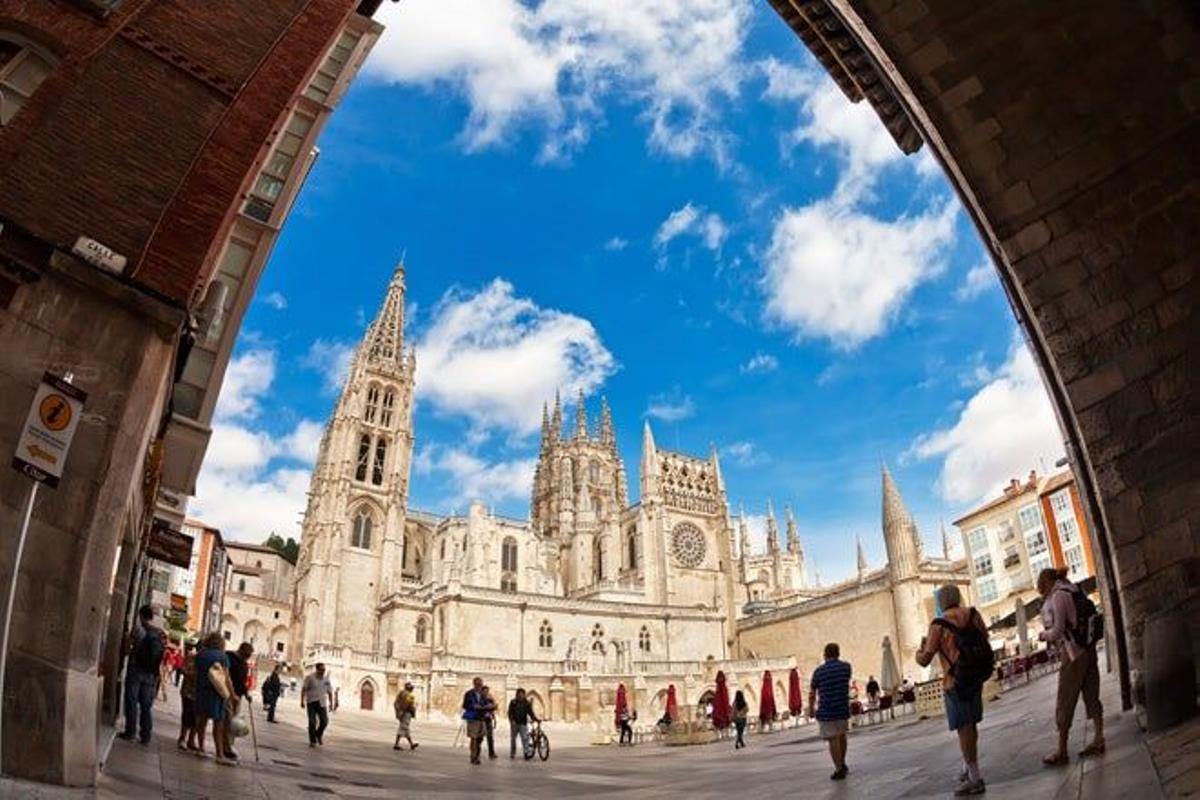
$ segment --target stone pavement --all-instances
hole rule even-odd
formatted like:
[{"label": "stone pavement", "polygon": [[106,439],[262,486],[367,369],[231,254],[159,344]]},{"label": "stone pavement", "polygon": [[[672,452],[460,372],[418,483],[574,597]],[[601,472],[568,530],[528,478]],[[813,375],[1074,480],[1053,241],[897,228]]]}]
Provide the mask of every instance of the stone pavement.
[{"label": "stone pavement", "polygon": [[[249,740],[239,744],[244,764],[233,769],[175,750],[176,715],[159,705],[155,740],[149,748],[118,740],[92,797],[102,800],[282,800],[456,797],[478,794],[540,798],[618,796],[634,792],[639,799],[678,796],[708,797],[905,798],[950,797],[959,758],[955,742],[941,718],[921,721],[909,719],[853,731],[849,746],[850,777],[843,783],[830,782],[827,752],[811,725],[751,738],[747,749],[734,752],[731,743],[672,748],[653,745],[624,748],[588,746],[586,733],[549,728],[554,748],[548,763],[508,760],[507,729],[500,726],[499,760],[471,767],[464,749],[452,747],[455,726],[417,721],[413,730],[422,746],[416,753],[392,751],[392,726],[386,719],[349,710],[334,714],[325,748],[308,749],[300,705],[291,696],[281,705],[280,724],[272,725],[257,717],[261,762],[255,765]],[[1102,758],[1081,762],[1073,758],[1070,768],[1046,770],[1039,758],[1052,747],[1053,675],[1009,693],[987,707],[981,731],[982,765],[990,797],[1029,800],[1079,798],[1127,798],[1136,791],[1138,800],[1164,797],[1147,749],[1130,714],[1118,714],[1115,680],[1105,682],[1109,752]],[[36,793],[0,784],[0,797],[55,800],[85,796],[79,792]],[[1084,745],[1082,718],[1073,733],[1073,752]]]}]

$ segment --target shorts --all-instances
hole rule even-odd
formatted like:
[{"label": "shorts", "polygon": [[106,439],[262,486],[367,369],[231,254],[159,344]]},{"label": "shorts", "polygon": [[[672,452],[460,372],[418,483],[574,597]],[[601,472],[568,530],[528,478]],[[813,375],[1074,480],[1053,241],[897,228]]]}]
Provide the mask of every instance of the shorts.
[{"label": "shorts", "polygon": [[847,734],[849,726],[849,719],[838,719],[836,720],[823,720],[819,721],[819,734],[822,739],[832,739]]},{"label": "shorts", "polygon": [[953,688],[944,689],[944,702],[949,729],[956,731],[968,726],[981,722],[983,717],[982,700],[982,685],[961,697]]},{"label": "shorts", "polygon": [[467,720],[467,737],[473,739],[482,739],[486,734],[486,728],[485,721],[481,720]]},{"label": "shorts", "polygon": [[397,737],[406,737],[410,735],[410,729],[412,714],[404,713],[398,718],[397,731]]}]

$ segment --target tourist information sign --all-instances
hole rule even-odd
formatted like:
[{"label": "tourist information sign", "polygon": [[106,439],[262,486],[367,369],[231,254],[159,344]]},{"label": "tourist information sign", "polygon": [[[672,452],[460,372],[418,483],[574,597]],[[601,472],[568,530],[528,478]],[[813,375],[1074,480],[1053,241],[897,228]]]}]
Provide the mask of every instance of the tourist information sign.
[{"label": "tourist information sign", "polygon": [[63,464],[81,416],[86,394],[83,390],[48,372],[43,377],[33,400],[12,461],[12,466],[34,480],[56,488],[62,475]]}]

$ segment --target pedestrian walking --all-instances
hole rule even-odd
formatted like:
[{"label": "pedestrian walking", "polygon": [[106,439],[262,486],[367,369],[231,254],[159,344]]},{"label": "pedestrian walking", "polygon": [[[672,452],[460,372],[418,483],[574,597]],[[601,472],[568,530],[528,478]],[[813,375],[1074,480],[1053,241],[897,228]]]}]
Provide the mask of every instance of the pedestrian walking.
[{"label": "pedestrian walking", "polygon": [[510,728],[510,759],[515,758],[517,737],[521,739],[523,756],[527,761],[533,757],[533,752],[530,745],[529,724],[531,720],[536,723],[540,722],[523,688],[518,688],[507,709],[507,716]]},{"label": "pedestrian walking", "polygon": [[411,682],[406,682],[402,690],[398,695],[394,703],[394,709],[398,724],[394,746],[394,750],[401,750],[400,743],[402,738],[407,739],[410,750],[415,750],[418,746],[411,737],[411,723],[416,711],[416,704],[413,692],[414,687]]},{"label": "pedestrian walking", "polygon": [[[253,645],[244,641],[235,651],[228,652],[227,656],[229,676],[236,700],[235,707],[235,713],[227,716],[225,722],[227,728],[231,723],[236,711],[242,702],[250,703],[251,699],[249,693],[250,684],[249,679],[250,671],[252,667]],[[232,748],[234,737],[230,731],[227,735],[227,750],[225,754],[228,758],[239,759],[238,754]]]},{"label": "pedestrian walking", "polygon": [[742,690],[738,690],[735,694],[733,705],[733,721],[736,734],[735,745],[735,749],[745,748],[744,733],[746,728],[749,715],[749,706]]},{"label": "pedestrian walking", "polygon": [[993,671],[994,659],[985,624],[979,612],[971,607],[963,607],[961,593],[957,586],[948,583],[937,590],[937,601],[943,615],[933,620],[926,636],[922,640],[914,659],[920,666],[927,666],[935,657],[940,657],[943,667],[943,695],[949,729],[957,733],[962,757],[962,765],[955,795],[971,795],[985,793],[986,788],[978,763],[978,725],[982,720],[982,687]]},{"label": "pedestrian walking", "polygon": [[227,719],[237,710],[237,699],[228,675],[228,659],[224,649],[225,640],[220,632],[211,632],[203,638],[195,662],[195,698],[196,728],[200,753],[204,752],[205,731],[208,723],[212,721],[215,762],[222,765],[236,765],[237,761],[227,756],[229,750]]},{"label": "pedestrian walking", "polygon": [[124,682],[124,703],[125,725],[120,737],[127,740],[137,739],[141,744],[149,744],[153,729],[152,709],[159,680],[159,671],[164,651],[163,639],[165,635],[159,628],[153,625],[154,613],[151,606],[145,605],[138,610],[138,621],[130,635],[131,645],[127,654]]},{"label": "pedestrian walking", "polygon": [[276,707],[283,690],[282,683],[280,677],[282,665],[276,663],[269,677],[264,681],[261,691],[263,703],[267,713],[267,722],[276,723],[275,717]]},{"label": "pedestrian walking", "polygon": [[306,710],[308,723],[309,747],[323,746],[323,735],[328,725],[328,706],[334,703],[334,693],[323,663],[317,663],[313,672],[306,676],[301,689],[301,707]]},{"label": "pedestrian walking", "polygon": [[485,733],[489,755],[489,759],[493,760],[497,758],[494,743],[495,715],[498,705],[491,693],[490,687],[484,685],[483,692],[485,700]]},{"label": "pedestrian walking", "polygon": [[462,704],[462,718],[466,723],[469,742],[470,764],[480,764],[482,741],[486,733],[486,716],[487,702],[484,692],[483,680],[479,677],[474,677],[472,684],[472,688],[465,692]]},{"label": "pedestrian walking", "polygon": [[615,712],[615,722],[619,732],[619,747],[628,743],[631,747],[633,744],[633,735],[632,722],[636,714],[631,710],[625,685],[620,683],[617,690]]},{"label": "pedestrian walking", "polygon": [[873,675],[870,675],[866,688],[869,704],[873,710],[879,707],[880,686]]},{"label": "pedestrian walking", "polygon": [[1067,748],[1070,730],[1078,701],[1082,694],[1087,718],[1093,721],[1095,738],[1078,754],[1082,757],[1104,754],[1106,748],[1103,720],[1103,708],[1099,695],[1100,680],[1096,647],[1102,633],[1102,622],[1095,606],[1078,586],[1067,579],[1068,569],[1045,568],[1038,576],[1037,587],[1043,598],[1042,615],[1044,630],[1039,633],[1039,639],[1058,649],[1061,663],[1059,671],[1055,713],[1058,742],[1055,752],[1043,758],[1045,766],[1057,766],[1069,763]]},{"label": "pedestrian walking", "polygon": [[838,643],[828,643],[824,649],[824,663],[814,671],[810,680],[809,711],[810,717],[815,707],[815,717],[819,724],[819,735],[827,741],[835,770],[830,776],[832,780],[844,780],[850,771],[846,763],[847,745],[847,736],[850,714],[850,687],[852,668],[848,662],[840,660],[840,649]]},{"label": "pedestrian walking", "polygon": [[195,705],[196,679],[196,671],[194,645],[190,642],[185,642],[180,669],[177,671],[182,677],[179,685],[182,711],[181,716],[181,727],[176,746],[181,750],[197,751],[196,736],[197,719]]}]

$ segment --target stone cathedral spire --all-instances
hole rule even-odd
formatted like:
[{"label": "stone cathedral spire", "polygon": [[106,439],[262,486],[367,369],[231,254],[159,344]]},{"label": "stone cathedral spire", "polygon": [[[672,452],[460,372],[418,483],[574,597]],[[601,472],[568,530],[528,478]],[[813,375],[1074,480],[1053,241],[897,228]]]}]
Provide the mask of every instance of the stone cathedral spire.
[{"label": "stone cathedral spire", "polygon": [[739,533],[739,551],[741,558],[746,559],[751,555],[751,548],[748,523],[745,512],[744,505],[739,505],[738,527]]},{"label": "stone cathedral spire", "polygon": [[768,498],[768,505],[766,525],[768,552],[773,554],[778,552],[779,548],[777,521],[774,514],[772,501]]},{"label": "stone cathedral spire", "polygon": [[789,554],[796,555],[800,553],[800,546],[796,521],[791,506],[789,505],[785,508],[787,549]]},{"label": "stone cathedral spire", "polygon": [[859,579],[861,580],[869,568],[869,566],[860,536],[856,534],[857,558],[857,567]]},{"label": "stone cathedral spire", "polygon": [[403,367],[403,339],[405,284],[405,266],[401,261],[397,266],[390,282],[384,302],[377,317],[368,328],[363,343],[367,364],[377,368],[394,368],[398,370]]},{"label": "stone cathedral spire", "polygon": [[576,411],[575,438],[584,439],[588,438],[588,426],[587,413],[584,395],[582,388],[579,390]]},{"label": "stone cathedral spire", "polygon": [[944,523],[944,518],[940,522],[942,542],[943,558],[946,560],[951,560],[951,542]]},{"label": "stone cathedral spire", "polygon": [[890,569],[894,578],[900,580],[916,576],[922,554],[919,533],[887,467],[882,465],[882,525]]},{"label": "stone cathedral spire", "polygon": [[605,397],[601,397],[601,415],[599,435],[601,443],[615,448],[615,432],[610,408]]}]

